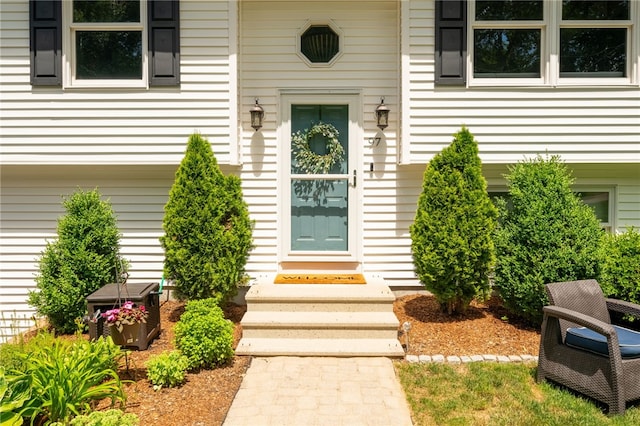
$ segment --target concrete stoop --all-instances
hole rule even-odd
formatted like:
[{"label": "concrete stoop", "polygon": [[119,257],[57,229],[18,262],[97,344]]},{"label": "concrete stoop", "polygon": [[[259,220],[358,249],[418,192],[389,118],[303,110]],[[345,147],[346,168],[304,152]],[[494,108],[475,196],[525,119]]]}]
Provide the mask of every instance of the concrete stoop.
[{"label": "concrete stoop", "polygon": [[251,287],[246,295],[247,311],[242,320],[243,335],[236,350],[237,355],[272,356],[373,356],[404,357],[404,351],[397,337],[399,323],[393,311],[394,295],[387,285],[373,284],[360,285],[272,284],[259,284]]}]

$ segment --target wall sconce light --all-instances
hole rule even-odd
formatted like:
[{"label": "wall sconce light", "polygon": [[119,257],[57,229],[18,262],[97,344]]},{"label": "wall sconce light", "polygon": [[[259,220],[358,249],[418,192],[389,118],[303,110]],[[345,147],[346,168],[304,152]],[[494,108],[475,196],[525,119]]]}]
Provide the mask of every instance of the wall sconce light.
[{"label": "wall sconce light", "polygon": [[264,115],[264,110],[258,102],[258,97],[255,100],[255,105],[250,109],[251,123],[251,127],[257,132],[262,126]]},{"label": "wall sconce light", "polygon": [[388,127],[388,121],[389,113],[390,109],[384,104],[384,98],[381,98],[381,103],[377,107],[375,111],[377,126],[380,130],[384,131],[384,129]]}]

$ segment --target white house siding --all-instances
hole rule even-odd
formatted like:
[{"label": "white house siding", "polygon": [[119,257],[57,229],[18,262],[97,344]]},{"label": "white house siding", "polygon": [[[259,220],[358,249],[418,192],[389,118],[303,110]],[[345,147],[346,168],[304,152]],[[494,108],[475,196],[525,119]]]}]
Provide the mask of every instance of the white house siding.
[{"label": "white house siding", "polygon": [[235,63],[229,36],[229,22],[235,22],[235,2],[226,0],[210,1],[181,0],[180,5],[181,37],[181,87],[100,90],[35,87],[30,86],[29,47],[29,8],[27,0],[11,1],[3,0],[0,4],[2,23],[0,34],[2,93],[0,111],[2,127],[1,164],[177,164],[182,157],[187,136],[197,130],[208,138],[221,163],[237,163],[237,119]]},{"label": "white house siding", "polygon": [[[434,32],[435,0],[408,0],[403,3],[403,13],[410,18],[403,22],[403,63],[406,67],[402,75],[405,99],[402,161],[406,163],[426,163],[450,141],[450,136],[463,125],[467,126],[481,143],[481,158],[486,163],[513,163],[532,153],[557,154],[565,161],[572,163],[640,163],[640,95],[638,61],[638,48],[632,42],[632,85],[621,87],[584,86],[580,87],[476,87],[434,86],[435,52]],[[639,12],[633,7],[632,19],[639,21]],[[639,22],[635,22],[634,35],[637,41]]]}]

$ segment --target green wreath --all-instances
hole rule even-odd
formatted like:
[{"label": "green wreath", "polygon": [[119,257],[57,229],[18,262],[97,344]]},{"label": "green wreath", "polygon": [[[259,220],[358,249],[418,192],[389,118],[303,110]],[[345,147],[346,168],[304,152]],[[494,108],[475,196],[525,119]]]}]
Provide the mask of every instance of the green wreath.
[{"label": "green wreath", "polygon": [[[332,169],[334,165],[343,161],[345,152],[343,147],[338,140],[339,134],[338,130],[331,124],[319,122],[308,129],[292,134],[292,147],[297,168],[304,173],[309,174],[327,174]],[[327,154],[321,155],[312,151],[309,145],[309,141],[317,135],[323,135],[326,139],[326,144]]]}]

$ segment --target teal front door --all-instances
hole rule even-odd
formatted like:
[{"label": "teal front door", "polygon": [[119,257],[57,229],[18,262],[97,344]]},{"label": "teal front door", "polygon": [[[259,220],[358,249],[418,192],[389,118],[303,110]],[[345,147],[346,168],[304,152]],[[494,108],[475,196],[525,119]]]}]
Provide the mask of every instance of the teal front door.
[{"label": "teal front door", "polygon": [[[349,172],[349,105],[303,105],[291,104],[291,133],[301,132],[307,135],[314,125],[331,125],[324,128],[330,129],[332,125],[339,133],[337,139],[343,151],[343,155],[336,155],[336,144],[331,148],[331,138],[319,134],[308,138],[307,152],[301,152],[292,143],[291,156],[290,188],[291,192],[290,248],[292,252],[346,252],[349,247],[349,196],[351,186],[355,184]],[[328,158],[331,166],[323,168],[317,166],[321,160]]]}]

